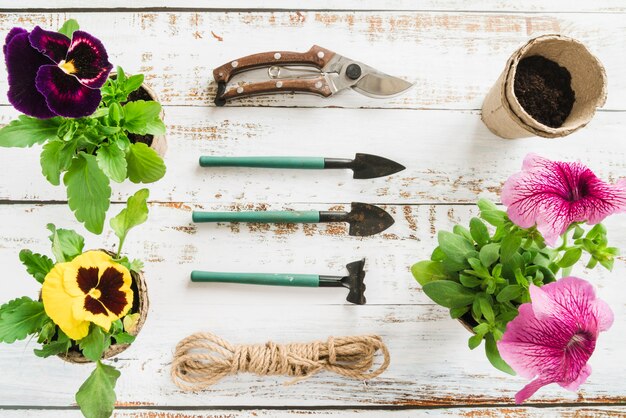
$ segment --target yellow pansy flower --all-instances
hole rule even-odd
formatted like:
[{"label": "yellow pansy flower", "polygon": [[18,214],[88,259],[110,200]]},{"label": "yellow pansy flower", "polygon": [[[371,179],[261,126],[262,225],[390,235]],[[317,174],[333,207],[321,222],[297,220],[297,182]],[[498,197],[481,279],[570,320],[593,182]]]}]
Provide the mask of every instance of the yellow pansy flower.
[{"label": "yellow pansy flower", "polygon": [[112,323],[125,315],[130,310],[133,300],[133,292],[131,288],[131,275],[129,270],[122,265],[112,260],[111,256],[102,251],[88,251],[74,258],[71,262],[57,263],[46,276],[42,288],[42,299],[46,313],[52,320],[69,337],[74,340],[79,340],[85,337],[89,332],[90,323],[94,323],[108,332]]}]

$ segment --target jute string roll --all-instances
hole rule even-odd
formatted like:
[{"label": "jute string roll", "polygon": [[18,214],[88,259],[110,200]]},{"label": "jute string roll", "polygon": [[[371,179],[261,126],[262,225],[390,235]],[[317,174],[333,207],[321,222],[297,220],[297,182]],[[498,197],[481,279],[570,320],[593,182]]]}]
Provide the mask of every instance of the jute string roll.
[{"label": "jute string roll", "polygon": [[[368,336],[330,337],[326,342],[316,341],[309,343],[296,343],[283,345],[270,342],[264,344],[244,345],[234,345],[211,333],[196,333],[180,341],[176,348],[172,365],[171,374],[174,383],[181,389],[187,391],[199,391],[207,388],[227,376],[243,372],[248,372],[263,376],[270,375],[283,375],[296,377],[290,384],[307,378],[323,370],[327,370],[351,378],[364,380],[376,377],[386,370],[390,361],[389,351],[380,336]],[[371,371],[378,349],[383,353],[383,363],[376,369]]]}]

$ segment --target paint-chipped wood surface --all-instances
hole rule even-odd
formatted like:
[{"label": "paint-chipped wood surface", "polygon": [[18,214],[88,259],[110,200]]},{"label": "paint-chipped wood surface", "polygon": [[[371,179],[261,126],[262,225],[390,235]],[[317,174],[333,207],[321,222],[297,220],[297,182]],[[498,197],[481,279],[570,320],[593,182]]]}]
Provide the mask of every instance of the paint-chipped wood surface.
[{"label": "paint-chipped wood surface", "polygon": [[[514,2],[510,1],[310,1],[298,11],[287,1],[249,2],[216,2],[138,0],[78,2],[74,0],[0,2],[0,33],[14,26],[56,27],[71,16],[104,41],[113,62],[131,73],[143,72],[165,106],[169,146],[166,178],[151,187],[150,221],[129,235],[126,251],[145,260],[151,303],[150,317],[135,344],[115,360],[123,374],[118,383],[118,417],[282,417],[302,415],[337,417],[480,416],[626,416],[626,385],[623,375],[626,340],[625,257],[618,258],[613,272],[579,269],[574,273],[592,280],[616,314],[614,327],[601,337],[591,363],[595,372],[577,394],[551,386],[540,390],[529,407],[515,407],[511,398],[525,380],[499,373],[489,365],[481,350],[469,351],[466,331],[424,295],[409,273],[411,263],[428,257],[436,242],[436,231],[468,220],[476,212],[472,204],[480,195],[497,201],[502,182],[518,169],[529,150],[554,158],[583,161],[611,182],[626,175],[626,77],[626,29],[623,3],[615,1]],[[514,49],[534,35],[557,32],[582,40],[605,64],[610,84],[607,104],[586,128],[562,140],[533,139],[510,141],[495,138],[480,121],[480,103]],[[381,377],[365,383],[322,374],[299,384],[283,387],[284,379],[239,375],[199,395],[180,392],[168,379],[173,346],[187,334],[209,330],[235,343],[306,341],[336,335],[374,333],[382,335],[392,352],[392,365]],[[296,95],[251,98],[216,109],[211,69],[240,56],[271,49],[305,51],[314,43],[417,83],[406,95],[379,101],[348,91],[329,99]],[[1,300],[38,292],[36,283],[28,279],[17,257],[20,248],[48,251],[46,223],[79,228],[66,204],[64,189],[47,184],[39,172],[39,148],[2,150],[0,154],[0,264],[5,272],[0,283]],[[32,355],[33,341],[0,347],[0,417],[77,416],[73,395],[90,369]],[[191,210],[338,209],[347,207],[351,200],[382,204],[396,218],[396,224],[382,234],[368,238],[349,237],[343,225],[192,224]],[[357,181],[344,171],[315,172],[239,169],[204,169],[196,166],[199,155],[292,155],[350,157],[356,152],[378,153],[406,165],[407,170],[387,178]],[[188,276],[191,269],[335,274],[343,271],[345,263],[367,257],[367,306],[346,305],[344,290],[190,284]],[[608,220],[611,244],[626,250],[626,224],[623,216]],[[6,71],[0,68],[0,124],[18,115],[6,101]],[[87,234],[87,248],[113,245],[115,237],[108,229],[101,238]],[[138,187],[128,184],[114,186],[113,201],[122,201]],[[121,206],[115,203],[109,213],[116,214]]]}]

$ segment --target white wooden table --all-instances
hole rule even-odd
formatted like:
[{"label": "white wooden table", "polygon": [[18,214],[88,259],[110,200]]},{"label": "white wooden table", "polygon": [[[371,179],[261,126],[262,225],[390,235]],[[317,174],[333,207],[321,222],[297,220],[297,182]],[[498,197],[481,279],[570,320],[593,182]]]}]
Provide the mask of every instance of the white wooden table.
[{"label": "white wooden table", "polygon": [[[622,1],[462,1],[458,0],[308,1],[297,11],[292,1],[95,0],[1,0],[0,32],[5,33],[13,26],[57,28],[68,18],[76,18],[84,29],[103,40],[112,61],[131,73],[143,72],[165,106],[169,146],[166,178],[151,186],[150,220],[128,236],[127,252],[145,260],[151,307],[147,324],[133,346],[115,360],[119,369],[117,417],[287,417],[293,415],[399,417],[414,415],[585,415],[626,414],[626,279],[626,258],[618,259],[613,272],[576,270],[577,274],[592,281],[615,311],[615,325],[601,337],[591,363],[595,372],[577,394],[552,386],[543,389],[525,407],[514,406],[512,396],[526,381],[493,370],[481,350],[471,351],[466,346],[467,332],[425,296],[411,276],[409,265],[428,256],[436,243],[436,230],[469,220],[479,195],[497,201],[503,180],[520,168],[524,155],[531,150],[551,158],[584,161],[602,177],[613,180],[626,175],[626,4]],[[531,139],[512,141],[495,138],[480,121],[480,103],[514,49],[530,37],[556,32],[582,40],[605,64],[609,82],[607,104],[586,128],[562,140]],[[392,365],[383,376],[365,383],[322,374],[293,386],[283,386],[284,379],[238,375],[200,394],[183,393],[169,381],[170,363],[175,344],[190,333],[209,330],[235,343],[307,341],[334,335],[380,333],[392,352]],[[387,100],[370,99],[350,90],[328,100],[301,94],[250,99],[222,108],[214,108],[211,69],[235,57],[273,49],[304,51],[315,43],[418,84],[407,94]],[[39,149],[2,149],[0,153],[0,294],[2,302],[24,294],[36,295],[36,283],[27,277],[17,257],[23,247],[48,252],[47,222],[80,229],[66,205],[64,188],[50,186],[39,172]],[[33,356],[34,341],[0,346],[0,417],[77,416],[74,394],[91,369],[53,359],[43,360]],[[191,210],[343,208],[353,200],[381,204],[395,216],[396,224],[382,235],[366,238],[347,237],[345,227],[327,226],[192,225]],[[388,178],[356,181],[345,171],[319,172],[233,169],[211,170],[197,167],[198,155],[318,155],[350,157],[356,152],[380,154],[407,165],[407,170]],[[347,306],[344,292],[334,290],[190,284],[191,269],[339,274],[346,263],[367,256],[367,306]],[[611,243],[626,250],[625,216],[609,219]],[[0,70],[0,124],[18,115],[6,102],[6,71]],[[108,228],[102,237],[87,234],[87,247],[111,246],[116,239]],[[137,186],[126,184],[114,188],[112,214]]]}]

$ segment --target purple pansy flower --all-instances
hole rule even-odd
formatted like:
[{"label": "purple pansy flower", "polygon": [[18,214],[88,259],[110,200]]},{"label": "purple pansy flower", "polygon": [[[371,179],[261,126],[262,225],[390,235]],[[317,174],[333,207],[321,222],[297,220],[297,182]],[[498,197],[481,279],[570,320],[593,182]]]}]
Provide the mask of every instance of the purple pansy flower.
[{"label": "purple pansy flower", "polygon": [[535,154],[528,154],[524,160],[522,171],[510,177],[504,184],[501,195],[502,203],[508,207],[507,211],[510,219],[522,228],[527,228],[536,224],[548,245],[554,245],[558,237],[562,235],[572,223],[586,221],[590,224],[597,224],[611,214],[626,211],[626,179],[622,179],[615,185],[608,184],[597,177],[590,169],[579,162],[570,162],[552,161]]},{"label": "purple pansy flower", "polygon": [[497,344],[502,357],[520,376],[533,380],[515,395],[516,403],[521,403],[530,397],[540,388],[551,383],[557,383],[566,389],[574,391],[587,379],[591,372],[591,367],[586,363],[594,351],[599,332],[609,329],[613,321],[613,314],[609,306],[603,301],[596,298],[593,287],[587,281],[573,277],[567,277],[541,287],[530,285],[531,303],[522,304],[519,308],[519,315],[509,323],[502,338]]},{"label": "purple pansy flower", "polygon": [[63,34],[44,30],[37,26],[30,33],[23,28],[13,28],[7,36],[3,49],[8,75],[9,92],[8,97],[11,104],[22,113],[39,118],[49,118],[57,115],[74,118],[90,115],[97,109],[101,99],[100,87],[104,84],[112,68],[105,49],[99,40],[84,31],[75,31],[71,40]]}]

